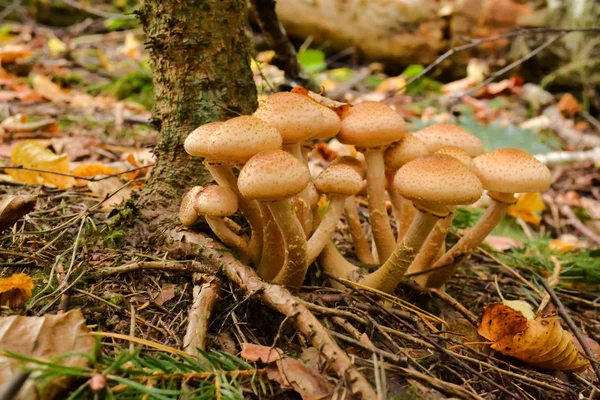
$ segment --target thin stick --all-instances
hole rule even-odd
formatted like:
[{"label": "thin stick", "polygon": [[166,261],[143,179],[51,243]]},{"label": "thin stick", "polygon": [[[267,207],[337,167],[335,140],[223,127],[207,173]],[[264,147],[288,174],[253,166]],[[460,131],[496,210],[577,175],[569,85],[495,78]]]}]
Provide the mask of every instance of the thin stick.
[{"label": "thin stick", "polygon": [[579,342],[587,356],[590,360],[599,382],[600,382],[600,365],[597,360],[596,357],[582,334],[568,313],[566,309],[554,291],[544,279],[541,279],[540,282],[550,297],[555,306],[558,308],[558,313],[565,321]]},{"label": "thin stick", "polygon": [[63,173],[49,170],[25,167],[21,165],[15,166],[0,166],[0,170],[19,170],[35,172],[50,174],[60,176],[71,177],[76,179],[83,180],[91,182],[96,182],[101,181],[125,174],[153,167],[156,163],[153,163],[146,166],[133,168],[129,170],[103,176],[98,178],[94,177],[75,175],[67,173]]},{"label": "thin stick", "polygon": [[600,32],[600,27],[578,28],[571,29],[567,28],[559,28],[545,27],[543,28],[524,28],[498,35],[477,39],[472,39],[467,43],[463,45],[455,47],[447,51],[436,59],[433,63],[429,64],[426,68],[406,81],[405,85],[401,87],[393,93],[392,93],[383,100],[391,98],[398,94],[403,92],[405,88],[430,72],[444,61],[456,53],[474,48],[482,44],[498,40],[514,38],[520,36],[550,33],[565,33],[565,34],[573,32]]},{"label": "thin stick", "polygon": [[[554,265],[553,273],[551,277],[548,282],[549,287],[554,287],[559,283],[561,270],[562,268],[562,264],[555,255],[550,257]],[[550,300],[550,296],[548,292],[543,296],[537,311],[538,314],[545,309],[548,304]]]},{"label": "thin stick", "polygon": [[479,250],[488,257],[494,261],[509,272],[520,281],[523,283],[536,293],[539,297],[543,297],[543,293],[530,282],[517,272],[517,271],[489,253],[480,247]]},{"label": "thin stick", "polygon": [[566,221],[570,224],[596,244],[600,245],[600,238],[590,229],[581,222],[574,213],[570,206],[564,204],[559,207],[560,212],[569,219]]}]

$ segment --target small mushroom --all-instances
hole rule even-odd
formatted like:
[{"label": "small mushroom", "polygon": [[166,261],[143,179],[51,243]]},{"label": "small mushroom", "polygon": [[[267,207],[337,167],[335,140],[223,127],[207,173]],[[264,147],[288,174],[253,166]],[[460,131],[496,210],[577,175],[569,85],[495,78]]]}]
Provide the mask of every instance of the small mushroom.
[{"label": "small mushroom", "polygon": [[458,160],[446,155],[431,155],[418,158],[406,164],[398,170],[394,179],[394,188],[404,197],[414,202],[418,212],[402,242],[395,250],[391,257],[376,271],[364,278],[363,284],[388,293],[392,292],[400,281],[425,240],[439,219],[447,217],[450,212],[449,206],[465,204],[470,204],[479,199],[482,193],[482,186],[477,176]]},{"label": "small mushroom", "polygon": [[384,161],[383,153],[386,147],[404,137],[406,133],[404,120],[392,109],[384,103],[372,102],[364,102],[356,105],[348,110],[342,118],[341,128],[337,138],[341,143],[353,145],[362,150],[365,157],[367,168],[367,185],[369,209],[374,239],[380,259],[385,260],[393,253],[396,243],[391,227],[385,204],[385,189],[386,185]]},{"label": "small mushroom", "polygon": [[330,239],[343,212],[345,199],[358,193],[363,188],[363,180],[358,172],[348,164],[338,163],[326,167],[317,177],[315,181],[315,186],[318,191],[327,195],[329,202],[329,206],[326,215],[308,241],[308,265],[314,262]]},{"label": "small mushroom", "polygon": [[205,219],[212,230],[215,234],[223,243],[239,252],[243,260],[248,260],[252,256],[246,239],[239,236],[230,230],[224,222],[223,217],[227,217],[234,214],[238,209],[238,196],[231,190],[222,186],[209,186],[198,189],[193,203],[195,212],[199,215],[204,215]]},{"label": "small mushroom", "polygon": [[476,137],[457,125],[443,123],[431,125],[416,132],[413,135],[422,141],[425,145],[431,154],[443,147],[450,146],[454,146],[459,147],[466,151],[471,157],[475,157],[484,153],[484,148],[483,143]]},{"label": "small mushroom", "polygon": [[[359,261],[365,264],[374,264],[374,259],[361,224],[358,208],[354,196],[350,196],[345,199],[344,210],[346,219],[354,246],[356,255]],[[356,158],[349,156],[342,156],[332,161],[330,165],[340,163],[348,165],[354,168],[360,175],[363,180],[366,174],[366,168],[364,162]]]},{"label": "small mushroom", "polygon": [[446,268],[440,268],[452,263],[459,256],[468,253],[484,240],[504,217],[510,205],[515,202],[514,193],[542,192],[548,189],[551,183],[551,174],[547,167],[525,151],[511,148],[506,148],[493,151],[479,156],[473,159],[474,171],[481,181],[484,189],[488,190],[488,194],[491,199],[491,204],[475,226],[470,229],[464,236],[433,265],[431,273],[420,276],[419,282],[422,286],[439,288],[452,276],[456,269],[457,265]]},{"label": "small mushroom", "polygon": [[203,190],[203,186],[195,186],[186,193],[182,199],[179,212],[179,219],[183,226],[191,226],[195,224],[198,220],[198,214],[194,208],[194,204],[197,196],[199,192]]},{"label": "small mushroom", "polygon": [[[289,200],[302,191],[308,184],[310,180],[310,174],[307,168],[299,160],[289,153],[281,150],[276,150],[255,155],[246,163],[240,172],[238,180],[238,186],[241,193],[245,198],[252,199],[265,203],[269,209],[280,230],[284,240],[286,256],[284,264],[273,281],[280,284],[298,287],[302,284],[308,267],[307,260],[307,242],[302,226],[292,211],[292,202]],[[272,268],[279,269],[279,265]]]}]

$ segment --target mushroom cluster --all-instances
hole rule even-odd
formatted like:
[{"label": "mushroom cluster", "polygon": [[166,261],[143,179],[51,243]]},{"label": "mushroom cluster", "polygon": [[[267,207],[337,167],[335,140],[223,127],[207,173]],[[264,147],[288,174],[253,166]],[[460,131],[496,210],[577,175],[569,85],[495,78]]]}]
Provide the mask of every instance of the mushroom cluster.
[{"label": "mushroom cluster", "polygon": [[[501,149],[486,153],[480,140],[455,124],[436,124],[411,134],[406,132],[404,120],[387,104],[367,101],[353,106],[337,103],[297,87],[293,92],[276,93],[262,102],[253,116],[242,116],[201,126],[187,137],[184,146],[189,155],[201,157],[218,185],[192,188],[184,197],[180,209],[180,222],[187,226],[195,224],[202,216],[218,238],[236,252],[242,260],[251,263],[265,280],[294,287],[302,284],[309,266],[319,258],[321,269],[331,276],[354,280],[375,289],[392,293],[407,271],[424,287],[441,287],[455,271],[457,259],[476,248],[500,221],[515,200],[515,193],[545,191],[552,181],[549,170],[529,154],[517,149]],[[445,237],[451,226],[455,207],[475,203],[485,189],[492,200],[491,205],[475,226],[446,252]],[[333,161],[315,177],[310,176],[307,157],[312,141],[334,138],[345,144],[354,146],[364,157],[341,157]],[[362,264],[380,264],[372,274],[352,264],[341,255],[331,239],[341,215],[345,214],[358,259]],[[354,196],[362,193],[367,195],[373,243],[371,248],[361,225]],[[243,235],[229,217],[239,210],[249,223],[248,235]],[[391,223],[387,205],[390,203],[395,224]],[[327,200],[326,213],[319,205],[322,198]]]}]

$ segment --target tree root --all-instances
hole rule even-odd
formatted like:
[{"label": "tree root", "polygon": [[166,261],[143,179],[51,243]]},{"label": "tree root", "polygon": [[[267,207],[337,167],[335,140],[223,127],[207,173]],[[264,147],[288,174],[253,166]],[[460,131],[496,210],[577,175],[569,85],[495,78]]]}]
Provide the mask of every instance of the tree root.
[{"label": "tree root", "polygon": [[147,268],[152,269],[185,272],[197,272],[207,274],[220,274],[225,276],[247,294],[252,296],[273,309],[294,320],[297,328],[321,353],[327,361],[328,366],[336,373],[338,377],[345,381],[354,398],[368,400],[377,398],[377,394],[369,382],[358,370],[347,355],[338,345],[328,331],[300,300],[284,287],[262,281],[254,270],[238,261],[219,243],[201,234],[187,231],[172,231],[166,245],[175,257],[194,256],[199,260],[186,263],[176,262],[147,262],[131,264],[114,268],[106,268],[97,272],[105,276]]},{"label": "tree root", "polygon": [[194,280],[203,281],[194,286],[193,291],[194,300],[189,312],[187,329],[183,342],[183,348],[188,354],[195,355],[199,354],[198,349],[202,350],[206,350],[207,335],[210,317],[213,309],[220,298],[221,286],[221,282],[216,276],[195,274],[200,276],[194,278]]}]

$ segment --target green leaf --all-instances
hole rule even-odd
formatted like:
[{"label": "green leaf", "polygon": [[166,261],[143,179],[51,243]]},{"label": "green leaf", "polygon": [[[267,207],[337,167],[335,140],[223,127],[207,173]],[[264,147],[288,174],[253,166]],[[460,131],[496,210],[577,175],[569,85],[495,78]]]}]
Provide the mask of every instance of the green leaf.
[{"label": "green leaf", "polygon": [[425,69],[422,65],[415,64],[417,65],[410,65],[403,71],[401,75],[408,79],[412,78],[420,73]]},{"label": "green leaf", "polygon": [[127,22],[127,20],[123,19],[106,19],[104,22],[105,27],[109,30],[116,30],[124,26]]},{"label": "green leaf", "polygon": [[327,67],[326,59],[325,55],[322,51],[314,49],[306,49],[298,52],[297,56],[299,62],[306,72],[310,74],[313,74],[324,71]]}]

